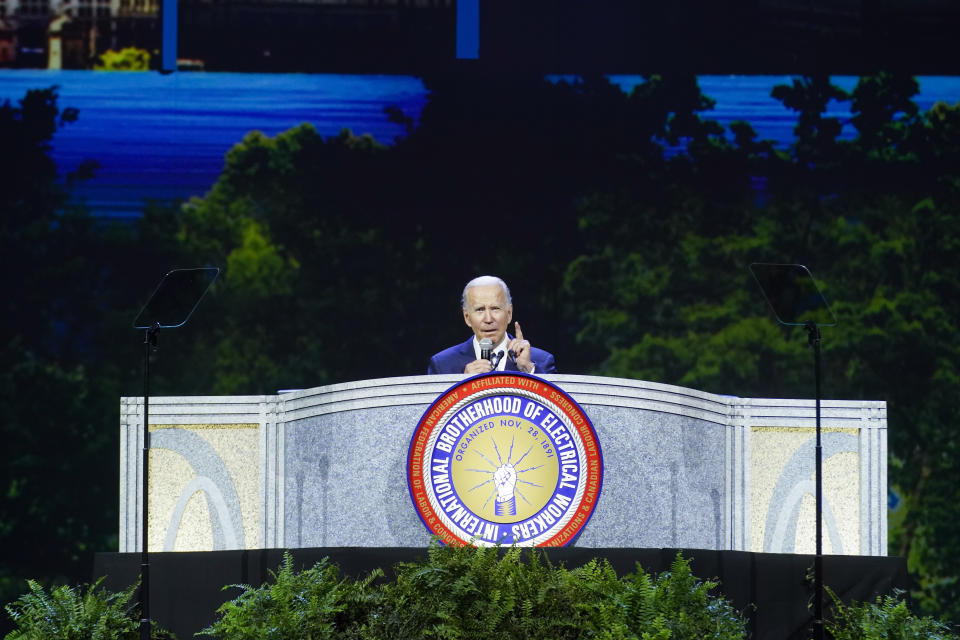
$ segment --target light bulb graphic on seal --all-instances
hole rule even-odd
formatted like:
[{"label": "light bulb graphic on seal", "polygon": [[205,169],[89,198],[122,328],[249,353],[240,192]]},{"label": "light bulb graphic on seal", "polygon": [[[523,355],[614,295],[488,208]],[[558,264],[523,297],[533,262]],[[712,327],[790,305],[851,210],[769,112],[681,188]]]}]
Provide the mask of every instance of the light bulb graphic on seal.
[{"label": "light bulb graphic on seal", "polygon": [[[550,460],[546,449],[532,440],[523,444],[527,448],[521,453],[516,447],[516,436],[512,436],[508,448],[502,448],[493,437],[476,441],[463,449],[466,458],[475,463],[481,463],[478,467],[466,466],[471,463],[464,459],[462,471],[470,475],[479,474],[487,477],[476,484],[464,482],[462,486],[467,506],[489,517],[498,518],[497,522],[513,522],[518,517],[529,517],[541,509],[550,497],[549,492],[556,484],[558,475],[556,469],[545,474],[541,472]],[[526,439],[526,431],[520,437]]]},{"label": "light bulb graphic on seal", "polygon": [[495,500],[495,514],[499,516],[508,515],[516,515],[516,504],[514,492],[517,480],[517,473],[512,464],[509,462],[500,466],[494,473],[494,480],[497,490],[497,496]]}]

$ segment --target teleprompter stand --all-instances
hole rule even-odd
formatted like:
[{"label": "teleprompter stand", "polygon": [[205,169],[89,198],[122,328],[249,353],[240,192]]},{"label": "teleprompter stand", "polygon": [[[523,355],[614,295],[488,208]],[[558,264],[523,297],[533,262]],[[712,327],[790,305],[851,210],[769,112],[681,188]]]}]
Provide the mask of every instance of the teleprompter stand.
[{"label": "teleprompter stand", "polygon": [[165,275],[133,323],[135,329],[144,331],[143,395],[144,399],[142,442],[142,472],[141,567],[140,604],[141,608],[140,631],[140,640],[149,640],[150,636],[148,528],[149,423],[150,369],[150,352],[158,349],[159,329],[170,329],[184,326],[219,273],[219,268],[173,269]]},{"label": "teleprompter stand", "polygon": [[821,393],[821,326],[834,326],[837,321],[825,299],[820,292],[810,272],[805,266],[797,264],[752,263],[750,269],[768,303],[781,324],[789,326],[803,326],[808,333],[808,342],[814,353],[815,403],[816,410],[815,479],[816,546],[814,572],[814,613],[813,630],[815,640],[824,640],[823,602],[824,598],[822,540],[822,515],[823,511],[822,492]]}]

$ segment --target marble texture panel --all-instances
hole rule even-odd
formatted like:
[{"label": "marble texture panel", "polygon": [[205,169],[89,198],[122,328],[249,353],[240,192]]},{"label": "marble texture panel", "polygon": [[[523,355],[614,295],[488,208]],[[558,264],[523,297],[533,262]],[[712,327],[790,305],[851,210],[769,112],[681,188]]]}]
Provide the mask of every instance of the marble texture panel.
[{"label": "marble texture panel", "polygon": [[[360,546],[424,546],[430,538],[412,505],[405,475],[406,457],[414,427],[431,402],[463,376],[445,375],[374,379],[260,396],[150,398],[151,450],[151,481],[150,550]],[[573,544],[585,547],[675,547],[808,553],[812,525],[812,434],[815,423],[813,400],[744,398],[637,380],[558,374],[542,376],[570,394],[583,408],[596,429],[604,460],[602,491],[594,515]],[[848,554],[886,555],[886,405],[878,401],[822,400],[821,412],[824,431],[827,549]],[[140,549],[143,399],[121,398],[120,551]],[[241,442],[230,443],[231,433],[244,434]]]}]

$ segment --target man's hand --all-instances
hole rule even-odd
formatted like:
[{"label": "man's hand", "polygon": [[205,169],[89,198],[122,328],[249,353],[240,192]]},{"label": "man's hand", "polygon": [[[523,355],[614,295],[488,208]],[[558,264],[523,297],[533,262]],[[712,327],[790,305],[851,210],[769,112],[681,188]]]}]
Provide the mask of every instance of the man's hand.
[{"label": "man's hand", "polygon": [[467,374],[479,374],[492,371],[492,364],[489,360],[483,359],[479,359],[469,363],[465,366],[464,373]]},{"label": "man's hand", "polygon": [[507,348],[513,351],[516,357],[518,368],[525,373],[531,373],[534,369],[534,365],[530,358],[530,352],[531,346],[529,341],[524,339],[521,327],[518,322],[514,322],[516,337],[509,341]]}]

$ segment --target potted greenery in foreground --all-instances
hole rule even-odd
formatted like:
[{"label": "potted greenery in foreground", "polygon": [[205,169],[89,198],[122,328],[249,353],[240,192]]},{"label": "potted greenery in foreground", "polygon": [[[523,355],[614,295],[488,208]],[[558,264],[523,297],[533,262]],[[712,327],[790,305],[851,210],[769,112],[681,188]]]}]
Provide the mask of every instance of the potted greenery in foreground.
[{"label": "potted greenery in foreground", "polygon": [[[64,585],[52,588],[49,592],[36,581],[28,580],[29,591],[4,607],[14,622],[16,628],[5,636],[5,640],[137,640],[140,636],[139,609],[134,599],[139,583],[133,585],[121,592],[109,592],[101,587],[102,578],[85,589],[80,587],[74,588]],[[151,638],[169,640],[174,636],[152,624]]]}]

